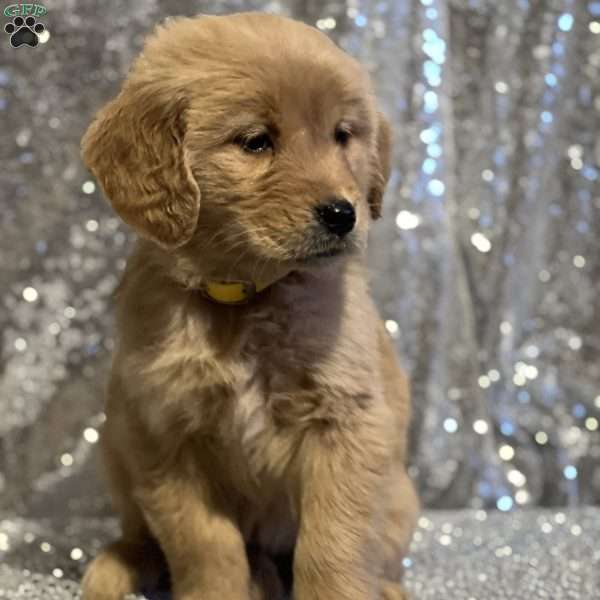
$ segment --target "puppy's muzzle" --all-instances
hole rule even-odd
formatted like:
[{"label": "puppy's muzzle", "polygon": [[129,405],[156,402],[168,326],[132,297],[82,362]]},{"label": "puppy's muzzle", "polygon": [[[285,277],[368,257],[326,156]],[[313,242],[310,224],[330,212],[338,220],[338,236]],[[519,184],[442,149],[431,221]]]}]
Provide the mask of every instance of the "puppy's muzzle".
[{"label": "puppy's muzzle", "polygon": [[344,199],[337,198],[333,198],[315,207],[315,209],[318,221],[326,228],[328,232],[342,238],[352,231],[356,222],[356,216],[354,208],[350,202]]}]

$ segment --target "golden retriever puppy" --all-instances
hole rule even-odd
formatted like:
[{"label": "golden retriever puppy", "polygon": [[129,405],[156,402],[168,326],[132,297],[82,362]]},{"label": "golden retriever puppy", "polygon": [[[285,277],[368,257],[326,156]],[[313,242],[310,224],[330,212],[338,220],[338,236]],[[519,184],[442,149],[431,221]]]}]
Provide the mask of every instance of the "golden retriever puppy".
[{"label": "golden retriever puppy", "polygon": [[117,600],[137,589],[144,577],[158,571],[163,554],[169,567],[174,600],[276,600],[284,596],[285,555],[292,561],[294,600],[397,600],[404,597],[399,581],[417,510],[417,499],[405,469],[409,401],[407,384],[369,294],[363,258],[370,218],[378,217],[389,169],[390,134],[362,67],[317,30],[286,18],[254,13],[170,20],[150,37],[118,96],[99,113],[83,138],[83,156],[115,210],[140,236],[118,291],[118,342],[110,381],[101,446],[112,494],[122,521],[122,537],[102,551],[89,566],[83,581],[84,600]]}]

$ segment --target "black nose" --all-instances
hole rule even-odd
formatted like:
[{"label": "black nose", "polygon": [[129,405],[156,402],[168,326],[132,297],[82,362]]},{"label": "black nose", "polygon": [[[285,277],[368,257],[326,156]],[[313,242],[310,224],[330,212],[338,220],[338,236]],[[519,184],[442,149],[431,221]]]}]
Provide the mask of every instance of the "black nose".
[{"label": "black nose", "polygon": [[347,200],[334,198],[316,207],[316,212],[319,220],[330,232],[342,237],[349,233],[354,227],[356,220],[356,215],[353,206]]}]

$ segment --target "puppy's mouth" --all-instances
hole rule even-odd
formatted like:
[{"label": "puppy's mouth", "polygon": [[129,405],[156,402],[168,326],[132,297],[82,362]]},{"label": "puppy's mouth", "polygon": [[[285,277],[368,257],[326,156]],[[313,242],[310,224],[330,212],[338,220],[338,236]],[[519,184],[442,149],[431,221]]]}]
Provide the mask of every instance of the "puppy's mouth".
[{"label": "puppy's mouth", "polygon": [[333,239],[330,236],[326,237],[317,236],[308,239],[297,251],[295,261],[301,264],[307,264],[320,262],[324,262],[328,259],[332,259],[344,255],[351,254],[358,251],[357,243],[353,236],[349,236],[343,239]]},{"label": "puppy's mouth", "polygon": [[326,249],[307,253],[303,256],[298,258],[298,261],[305,263],[324,259],[331,258],[338,256],[342,254],[347,250],[343,247],[333,247]]}]

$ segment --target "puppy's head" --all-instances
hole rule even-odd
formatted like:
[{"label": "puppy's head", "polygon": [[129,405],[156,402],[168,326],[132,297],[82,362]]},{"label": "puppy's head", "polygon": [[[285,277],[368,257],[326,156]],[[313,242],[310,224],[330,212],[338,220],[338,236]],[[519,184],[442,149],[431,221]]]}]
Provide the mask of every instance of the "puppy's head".
[{"label": "puppy's head", "polygon": [[389,172],[390,135],[386,121],[376,109],[368,77],[360,66],[317,30],[289,19],[254,13],[228,16],[172,20],[150,37],[118,96],[100,112],[83,138],[83,157],[115,209],[137,233],[171,252],[190,268],[194,265],[205,274],[251,276],[254,269],[294,268],[318,264],[331,256],[364,248],[369,218],[380,214],[383,191]]}]

